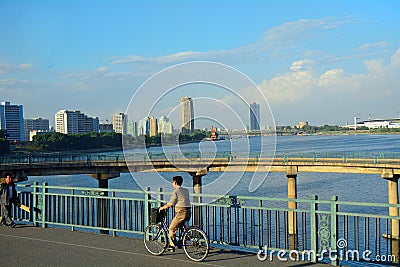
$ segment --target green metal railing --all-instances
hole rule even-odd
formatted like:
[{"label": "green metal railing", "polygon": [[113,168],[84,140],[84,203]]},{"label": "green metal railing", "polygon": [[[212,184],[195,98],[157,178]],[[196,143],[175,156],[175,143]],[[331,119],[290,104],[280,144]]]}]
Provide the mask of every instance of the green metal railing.
[{"label": "green metal railing", "polygon": [[[400,208],[400,205],[338,201],[337,197],[333,197],[329,200],[318,200],[317,195],[307,199],[271,198],[243,196],[225,196],[205,194],[191,194],[203,203],[192,202],[193,210],[190,224],[199,223],[207,234],[213,245],[231,246],[250,249],[254,251],[284,251],[289,258],[293,253],[300,259],[330,262],[334,265],[349,262],[374,260],[385,255],[386,261],[379,264],[398,262],[399,256],[398,240],[386,238],[392,231],[393,222],[400,218],[387,215],[389,207]],[[126,235],[134,237],[141,234],[149,222],[149,208],[155,206],[159,206],[164,199],[169,199],[170,192],[144,190],[129,190],[50,186],[45,183],[41,185],[36,183],[32,185],[18,186],[21,203],[31,207],[35,212],[28,213],[19,209],[14,209],[14,217],[21,221],[29,222],[42,227],[50,226],[67,227],[72,230],[105,231],[115,235]],[[296,218],[295,234],[289,232],[289,218],[294,213]],[[173,219],[174,213],[171,208],[166,215],[167,224]],[[296,209],[287,209],[289,201],[298,203]],[[364,251],[368,251],[368,258],[361,257]],[[360,252],[357,259],[355,252]]]}]

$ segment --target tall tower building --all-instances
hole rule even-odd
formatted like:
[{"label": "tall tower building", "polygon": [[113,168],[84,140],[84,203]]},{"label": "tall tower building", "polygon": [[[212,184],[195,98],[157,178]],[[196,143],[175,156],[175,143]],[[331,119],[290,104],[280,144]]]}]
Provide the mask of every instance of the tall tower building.
[{"label": "tall tower building", "polygon": [[251,104],[250,105],[250,130],[260,130],[260,108],[259,104],[253,103]]},{"label": "tall tower building", "polygon": [[8,141],[24,141],[24,128],[23,109],[23,105],[11,105],[10,102],[5,101],[0,104],[0,130],[6,130],[7,136]]},{"label": "tall tower building", "polygon": [[181,98],[180,102],[181,122],[181,129],[184,130],[191,132],[194,130],[194,119],[193,102],[191,98],[186,96],[186,97]]},{"label": "tall tower building", "polygon": [[128,124],[128,128],[127,130],[128,134],[132,135],[133,137],[137,137],[138,135],[138,122],[134,121],[130,121]]},{"label": "tall tower building", "polygon": [[157,136],[158,132],[158,128],[157,119],[153,117],[150,117],[150,123],[149,121],[150,125],[149,123],[150,129],[150,137],[155,136]]},{"label": "tall tower building", "polygon": [[90,132],[99,132],[99,121],[98,117],[94,118],[89,117],[77,110],[72,111],[66,110],[61,110],[57,112],[55,116],[56,132],[67,134],[72,134]]},{"label": "tall tower building", "polygon": [[123,113],[117,113],[113,115],[112,116],[112,122],[113,128],[116,133],[120,133],[125,134],[127,133],[127,125],[125,122],[127,119],[127,115],[126,115]]}]

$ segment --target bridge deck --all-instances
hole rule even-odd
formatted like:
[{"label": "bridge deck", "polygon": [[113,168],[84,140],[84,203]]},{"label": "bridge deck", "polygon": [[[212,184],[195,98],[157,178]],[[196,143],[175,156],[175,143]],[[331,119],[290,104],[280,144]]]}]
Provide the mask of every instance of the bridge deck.
[{"label": "bridge deck", "polygon": [[149,171],[174,172],[178,171],[187,172],[197,172],[202,171],[202,174],[212,171],[217,172],[223,172],[227,171],[236,172],[287,172],[289,168],[295,167],[295,172],[336,172],[345,173],[378,174],[382,175],[385,171],[396,175],[400,175],[400,159],[357,158],[276,158],[272,159],[264,158],[237,158],[233,159],[223,158],[196,158],[184,160],[180,159],[171,161],[164,158],[157,158],[149,160],[125,160],[121,158],[93,160],[59,160],[55,158],[45,159],[41,161],[28,162],[26,161],[14,162],[2,162],[0,165],[0,175],[4,175],[7,172],[12,172],[19,176],[63,175],[66,174],[107,174],[109,178],[118,177],[121,172],[138,172]]}]

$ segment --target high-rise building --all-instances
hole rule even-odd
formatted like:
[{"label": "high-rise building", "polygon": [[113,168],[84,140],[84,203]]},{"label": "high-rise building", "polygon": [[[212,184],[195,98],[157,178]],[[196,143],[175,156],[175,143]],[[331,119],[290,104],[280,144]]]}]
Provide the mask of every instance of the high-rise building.
[{"label": "high-rise building", "polygon": [[172,134],[173,130],[173,127],[171,122],[169,122],[168,118],[165,116],[161,116],[158,121],[158,133],[167,134]]},{"label": "high-rise building", "polygon": [[72,111],[66,110],[61,110],[56,113],[55,117],[56,131],[57,132],[68,134],[82,133],[89,132],[99,132],[99,121],[98,117],[93,118],[89,117],[77,110]]},{"label": "high-rise building", "polygon": [[150,137],[155,136],[157,136],[158,132],[158,130],[157,119],[153,117],[150,117],[149,124],[150,130],[149,128],[150,132]]},{"label": "high-rise building", "polygon": [[120,133],[125,134],[127,133],[127,125],[125,122],[127,119],[127,115],[126,115],[123,113],[117,113],[113,115],[112,116],[112,122],[113,128],[116,133]]},{"label": "high-rise building", "polygon": [[251,104],[250,105],[250,129],[251,131],[256,130],[260,130],[260,108],[259,104],[253,103]]},{"label": "high-rise building", "polygon": [[145,135],[149,136],[150,134],[150,118],[148,117],[142,118],[144,119],[139,120],[138,125],[138,135]]},{"label": "high-rise building", "polygon": [[194,119],[193,102],[191,98],[186,96],[186,97],[181,98],[180,102],[181,122],[181,130],[186,130],[190,132],[194,131]]},{"label": "high-rise building", "polygon": [[133,137],[137,137],[138,135],[138,122],[134,121],[130,121],[128,124],[128,126],[127,133],[133,136]]},{"label": "high-rise building", "polygon": [[30,140],[30,133],[31,131],[42,132],[48,132],[49,130],[49,119],[35,118],[33,119],[24,119],[24,135],[25,133],[24,139],[26,140]]},{"label": "high-rise building", "polygon": [[24,128],[23,109],[23,105],[11,105],[10,102],[5,101],[0,104],[0,130],[6,130],[7,138],[10,141],[24,141]]}]

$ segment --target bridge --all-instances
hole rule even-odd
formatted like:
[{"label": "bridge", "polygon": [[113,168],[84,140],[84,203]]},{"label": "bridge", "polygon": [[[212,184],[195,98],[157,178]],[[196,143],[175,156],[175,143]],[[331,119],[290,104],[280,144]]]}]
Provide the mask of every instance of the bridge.
[{"label": "bridge", "polygon": [[193,184],[194,192],[201,193],[201,177],[210,172],[285,172],[288,179],[288,198],[297,198],[297,182],[296,177],[299,172],[343,173],[364,174],[377,174],[388,181],[389,204],[398,204],[398,179],[400,175],[400,158],[396,157],[386,158],[376,156],[372,157],[359,157],[339,156],[332,157],[328,154],[323,153],[298,157],[284,155],[280,157],[270,158],[247,157],[233,156],[225,153],[211,157],[206,157],[196,154],[189,154],[184,157],[171,157],[167,158],[165,154],[160,153],[154,154],[134,154],[130,155],[114,154],[64,154],[59,153],[55,154],[27,155],[0,157],[0,177],[10,174],[18,181],[27,180],[29,176],[67,175],[80,174],[87,174],[98,180],[100,188],[108,188],[108,179],[119,177],[122,172],[187,172],[193,177]]}]

